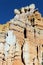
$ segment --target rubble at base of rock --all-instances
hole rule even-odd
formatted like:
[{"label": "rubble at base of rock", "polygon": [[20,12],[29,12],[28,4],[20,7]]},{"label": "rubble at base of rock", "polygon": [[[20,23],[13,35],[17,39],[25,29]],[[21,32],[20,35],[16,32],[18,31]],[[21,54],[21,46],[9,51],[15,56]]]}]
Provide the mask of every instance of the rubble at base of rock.
[{"label": "rubble at base of rock", "polygon": [[20,9],[19,10],[17,9],[14,10],[15,14],[15,17],[5,24],[1,25],[0,23],[0,65],[42,65],[43,59],[42,55],[43,53],[43,18],[37,9],[35,9],[35,5],[33,4],[32,4],[29,6],[23,7]]}]

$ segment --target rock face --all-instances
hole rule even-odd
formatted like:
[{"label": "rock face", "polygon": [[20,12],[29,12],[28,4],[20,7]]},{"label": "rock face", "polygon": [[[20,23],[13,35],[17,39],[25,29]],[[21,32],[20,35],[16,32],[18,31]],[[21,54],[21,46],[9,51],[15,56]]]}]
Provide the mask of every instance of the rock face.
[{"label": "rock face", "polygon": [[39,13],[37,9],[35,9],[35,6],[36,5],[32,4],[29,6],[24,7],[19,10],[15,9],[14,11],[16,15],[15,16],[14,18],[5,24],[1,25],[0,23],[0,65],[42,65],[43,61],[43,18],[40,13]]}]

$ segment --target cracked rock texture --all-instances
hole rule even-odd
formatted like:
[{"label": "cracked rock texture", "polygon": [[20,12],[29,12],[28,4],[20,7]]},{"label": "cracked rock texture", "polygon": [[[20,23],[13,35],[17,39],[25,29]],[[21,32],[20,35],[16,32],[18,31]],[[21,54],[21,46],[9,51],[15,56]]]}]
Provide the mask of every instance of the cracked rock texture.
[{"label": "cracked rock texture", "polygon": [[31,4],[31,5],[24,7],[23,7],[20,9],[19,10],[17,9],[14,10],[15,14],[14,18],[9,21],[5,24],[1,25],[3,24],[0,24],[0,65],[42,65],[43,59],[43,55],[42,57],[43,53],[43,18],[39,12],[35,7],[35,4]]}]

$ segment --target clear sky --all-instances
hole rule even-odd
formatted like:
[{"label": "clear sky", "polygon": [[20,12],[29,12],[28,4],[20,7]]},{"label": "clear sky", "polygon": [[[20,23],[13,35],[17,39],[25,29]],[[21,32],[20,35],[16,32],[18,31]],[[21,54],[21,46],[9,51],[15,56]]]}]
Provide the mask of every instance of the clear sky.
[{"label": "clear sky", "polygon": [[0,0],[0,24],[6,23],[8,21],[13,18],[15,14],[14,15],[14,10],[15,8],[19,9],[20,8],[28,5],[33,3],[37,6],[35,7],[38,8],[40,13],[41,13],[43,17],[43,0]]}]

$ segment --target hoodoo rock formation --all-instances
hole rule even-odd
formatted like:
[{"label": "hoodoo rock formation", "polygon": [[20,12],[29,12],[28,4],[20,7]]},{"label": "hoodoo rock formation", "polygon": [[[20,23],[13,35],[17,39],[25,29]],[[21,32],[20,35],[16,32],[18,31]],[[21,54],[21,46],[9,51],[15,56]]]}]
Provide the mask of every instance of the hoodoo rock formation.
[{"label": "hoodoo rock formation", "polygon": [[0,65],[43,65],[43,18],[37,9],[36,9],[34,4],[31,4],[31,5],[24,7],[23,7],[20,9],[19,10],[17,9],[14,10],[15,14],[14,18],[9,21],[5,24],[1,25],[0,23]]}]

